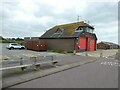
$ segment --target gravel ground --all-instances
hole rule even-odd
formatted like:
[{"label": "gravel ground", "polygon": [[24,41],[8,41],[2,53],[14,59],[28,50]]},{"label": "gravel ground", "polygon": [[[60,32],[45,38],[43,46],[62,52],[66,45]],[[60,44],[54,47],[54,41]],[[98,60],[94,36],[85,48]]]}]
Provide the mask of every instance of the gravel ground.
[{"label": "gravel ground", "polygon": [[[12,60],[23,57],[26,58],[26,57],[39,56],[50,55],[61,56],[59,57],[66,55],[64,54],[57,53],[42,51],[43,52],[38,51],[40,52],[28,50],[10,50],[6,49],[6,46],[9,44],[2,44],[2,47],[0,47],[1,52],[2,50],[2,55],[1,53],[0,57],[2,57],[2,59],[7,59]],[[87,52],[87,55],[93,57],[100,57],[100,56],[102,52],[102,56],[105,57],[115,58],[115,56],[118,51],[118,49],[104,50],[99,50],[99,49],[96,51],[91,51]],[[77,53],[75,54],[77,55],[86,56],[86,52],[79,52]]]},{"label": "gravel ground", "polygon": [[[6,49],[6,46],[9,44],[2,44],[2,48],[1,47],[0,49],[2,49],[2,53],[3,58],[9,58],[7,59],[12,61],[13,60],[20,60],[20,56],[21,57],[28,60],[29,61],[30,57],[35,56],[40,56],[49,55],[47,56],[52,55],[56,57],[55,60],[58,60],[59,63],[56,65],[61,66],[68,64],[79,62],[93,60],[97,58],[86,56],[88,57],[84,56],[80,56],[67,54],[54,53],[50,52],[40,52],[28,50],[10,50]],[[13,63],[9,64],[2,64],[2,67],[6,67],[20,65],[20,63]],[[10,73],[15,71],[13,70],[14,71],[10,70],[12,71],[6,71],[2,73],[4,74],[5,73],[6,74],[10,72]],[[25,62],[24,64],[27,63],[31,63],[29,62]],[[52,66],[48,65],[49,68]],[[7,62],[8,63],[6,59],[5,62]]]},{"label": "gravel ground", "polygon": [[2,59],[14,60],[22,57],[24,58],[28,58],[34,56],[38,56],[51,55],[60,56],[64,56],[65,54],[54,53],[50,52],[42,51],[43,52],[38,51],[40,52],[28,50],[16,50],[18,49],[14,50],[10,50],[6,49],[6,46],[9,44],[2,44],[2,47],[0,47],[1,52],[2,50],[2,55],[1,53],[0,57],[2,57]]}]

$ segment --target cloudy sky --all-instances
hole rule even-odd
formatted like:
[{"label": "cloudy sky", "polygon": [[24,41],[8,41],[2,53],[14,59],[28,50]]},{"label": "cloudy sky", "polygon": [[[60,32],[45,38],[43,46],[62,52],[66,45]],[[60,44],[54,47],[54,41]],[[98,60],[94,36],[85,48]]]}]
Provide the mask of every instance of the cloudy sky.
[{"label": "cloudy sky", "polygon": [[98,3],[98,0],[53,0],[2,0],[0,3],[0,14],[1,12],[0,19],[0,27],[1,31],[0,35],[1,35],[4,37],[26,37],[30,36],[37,37],[41,36],[45,31],[56,25],[57,25],[68,23],[75,22],[77,21],[77,17],[79,14],[80,18],[80,21],[86,21],[86,22],[90,21],[89,25],[90,24],[93,25],[95,27],[95,31],[93,31],[97,34],[98,40],[98,42],[103,41],[108,41],[118,43],[118,0],[100,0]]}]

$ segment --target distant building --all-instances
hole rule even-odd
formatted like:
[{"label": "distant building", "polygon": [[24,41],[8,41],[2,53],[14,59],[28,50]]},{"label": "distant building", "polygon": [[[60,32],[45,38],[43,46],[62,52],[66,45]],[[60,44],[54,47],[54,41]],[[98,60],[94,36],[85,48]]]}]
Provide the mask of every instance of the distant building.
[{"label": "distant building", "polygon": [[108,42],[99,42],[97,45],[97,49],[118,49],[119,45],[114,43]]},{"label": "distant building", "polygon": [[[95,28],[86,23],[82,21],[83,22],[78,22],[66,24],[56,26],[50,29],[44,33],[41,37],[37,38],[31,37],[31,39],[26,37],[25,40],[26,42],[31,40],[35,40],[42,41],[40,40],[44,41],[43,40],[47,42],[47,46],[49,50],[63,50],[68,52],[79,51],[92,51],[96,50],[96,46],[97,38],[95,34],[94,32],[93,34],[94,29]],[[44,46],[43,44],[42,46]]]}]

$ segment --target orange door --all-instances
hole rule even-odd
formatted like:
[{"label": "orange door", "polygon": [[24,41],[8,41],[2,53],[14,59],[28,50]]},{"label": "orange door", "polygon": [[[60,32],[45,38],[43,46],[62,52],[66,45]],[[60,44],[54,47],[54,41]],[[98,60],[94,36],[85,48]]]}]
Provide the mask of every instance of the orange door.
[{"label": "orange door", "polygon": [[96,40],[95,39],[91,39],[90,42],[90,51],[92,51],[96,50]]},{"label": "orange door", "polygon": [[78,45],[79,49],[81,50],[85,50],[86,52],[87,46],[87,38],[85,37],[80,37],[80,39]]}]

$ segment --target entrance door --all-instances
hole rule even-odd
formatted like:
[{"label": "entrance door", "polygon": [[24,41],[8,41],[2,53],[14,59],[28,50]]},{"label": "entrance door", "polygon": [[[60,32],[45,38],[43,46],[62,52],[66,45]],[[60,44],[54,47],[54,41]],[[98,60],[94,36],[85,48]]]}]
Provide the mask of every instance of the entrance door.
[{"label": "entrance door", "polygon": [[96,40],[95,39],[91,39],[90,44],[90,51],[92,51],[96,50]]},{"label": "entrance door", "polygon": [[82,51],[86,51],[87,47],[87,38],[85,37],[80,37],[79,43],[78,46],[81,52]]}]

